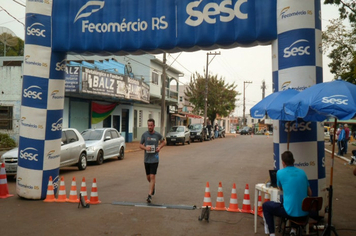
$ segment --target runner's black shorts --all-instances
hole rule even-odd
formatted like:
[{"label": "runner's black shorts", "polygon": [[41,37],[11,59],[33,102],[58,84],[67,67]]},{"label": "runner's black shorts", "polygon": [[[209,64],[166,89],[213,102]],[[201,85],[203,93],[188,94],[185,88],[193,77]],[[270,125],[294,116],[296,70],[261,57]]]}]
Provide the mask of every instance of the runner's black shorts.
[{"label": "runner's black shorts", "polygon": [[159,162],[158,164],[158,162],[156,163],[144,163],[145,167],[146,175],[150,175],[151,174],[156,175]]}]

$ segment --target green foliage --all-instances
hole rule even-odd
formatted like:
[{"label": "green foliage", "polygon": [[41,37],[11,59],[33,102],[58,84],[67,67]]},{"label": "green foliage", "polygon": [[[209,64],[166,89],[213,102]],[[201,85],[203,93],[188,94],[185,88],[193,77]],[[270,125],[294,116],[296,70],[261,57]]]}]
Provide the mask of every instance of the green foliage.
[{"label": "green foliage", "polygon": [[[208,82],[207,110],[207,116],[213,123],[218,113],[221,116],[225,117],[229,115],[234,111],[235,108],[236,96],[240,94],[235,90],[237,86],[234,83],[230,84],[226,83],[223,78],[218,79],[217,75],[209,75]],[[194,106],[194,112],[200,115],[204,116],[205,101],[204,103],[205,95],[206,81],[205,77],[196,72],[196,73],[192,75],[190,82],[185,92],[185,96],[187,96],[189,100]]]},{"label": "green foliage", "polygon": [[16,144],[14,140],[7,134],[0,133],[0,148],[9,148],[16,147]]},{"label": "green foliage", "polygon": [[346,29],[345,25],[343,25],[341,19],[330,20],[330,25],[328,25],[326,31],[322,32],[322,40],[324,49],[324,53],[331,48],[331,52],[327,56],[333,61],[328,65],[330,68],[330,72],[335,75],[336,79],[339,75],[345,80],[352,83],[356,83],[356,55],[355,51],[356,39],[356,28]]},{"label": "green foliage", "polygon": [[334,4],[339,6],[339,11],[341,20],[342,19],[348,19],[350,23],[354,26],[355,26],[356,20],[356,1],[354,0],[324,0],[324,4]]}]

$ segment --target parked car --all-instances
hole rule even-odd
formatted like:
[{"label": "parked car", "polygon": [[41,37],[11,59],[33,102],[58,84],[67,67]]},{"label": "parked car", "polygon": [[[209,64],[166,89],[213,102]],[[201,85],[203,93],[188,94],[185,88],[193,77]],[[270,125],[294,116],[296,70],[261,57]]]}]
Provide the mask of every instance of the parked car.
[{"label": "parked car", "polygon": [[252,132],[252,128],[247,126],[246,126],[241,129],[240,130],[240,134],[243,135],[250,135]]},{"label": "parked car", "polygon": [[193,143],[194,141],[195,140],[199,140],[200,142],[204,142],[202,141],[207,140],[207,131],[203,124],[191,124],[193,125],[189,125],[188,127],[190,131],[190,138]]},{"label": "parked car", "polygon": [[189,145],[190,143],[190,130],[185,126],[173,126],[167,134],[166,136],[167,144],[168,145],[172,144],[181,143],[182,143],[184,146],[186,141]]},{"label": "parked car", "polygon": [[[87,166],[87,158],[86,147],[85,142],[82,136],[76,129],[72,128],[67,128],[62,130],[61,151],[60,156],[60,167],[64,167],[68,166],[77,165],[79,170],[85,170]],[[17,147],[5,153],[1,157],[1,162],[5,162],[5,169],[7,175],[16,175],[17,171],[18,161],[18,147]]]},{"label": "parked car", "polygon": [[120,160],[124,159],[124,151],[126,147],[125,140],[115,128],[98,128],[96,129],[88,129],[83,131],[82,134],[86,144],[88,161],[94,161],[99,165],[103,163],[105,159],[116,157]]}]

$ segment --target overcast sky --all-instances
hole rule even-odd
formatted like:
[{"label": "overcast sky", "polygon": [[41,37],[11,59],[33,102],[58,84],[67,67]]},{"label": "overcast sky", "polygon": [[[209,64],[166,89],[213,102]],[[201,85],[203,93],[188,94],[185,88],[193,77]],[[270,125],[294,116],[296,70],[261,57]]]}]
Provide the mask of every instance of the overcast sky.
[{"label": "overcast sky", "polygon": [[[209,56],[209,73],[223,77],[229,84],[234,83],[238,85],[237,89],[241,94],[237,103],[238,106],[234,114],[242,117],[243,81],[251,81],[252,83],[246,85],[246,113],[249,113],[250,108],[262,99],[262,81],[264,80],[266,84],[265,96],[272,94],[272,77],[271,46],[258,46],[247,48],[237,48],[226,50],[204,51],[199,51],[191,53],[185,52],[181,53],[169,54],[167,58],[167,64],[183,72],[185,76],[180,78],[181,83],[188,83],[190,75],[196,71],[201,74],[204,74],[204,70],[206,66],[207,52],[222,52],[217,57]],[[0,0],[0,26],[6,27],[10,29],[19,37],[24,39],[25,8],[26,0]],[[324,30],[329,23],[329,19],[338,18],[338,10],[337,6],[322,5],[322,26]],[[330,61],[325,54],[323,57],[323,66],[324,82],[333,80],[333,76],[329,71],[328,65]],[[162,55],[155,55],[160,59],[162,59]],[[176,62],[172,63],[176,58]]]}]

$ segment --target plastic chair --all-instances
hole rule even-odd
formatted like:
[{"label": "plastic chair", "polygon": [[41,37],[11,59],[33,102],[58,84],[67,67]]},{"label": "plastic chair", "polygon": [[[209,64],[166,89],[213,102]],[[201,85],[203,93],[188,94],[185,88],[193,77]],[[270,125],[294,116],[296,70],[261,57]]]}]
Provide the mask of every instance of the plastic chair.
[{"label": "plastic chair", "polygon": [[[306,226],[310,223],[309,220],[311,218],[316,218],[310,216],[315,215],[319,216],[318,215],[318,213],[321,209],[323,204],[323,198],[321,197],[308,197],[303,200],[302,205],[302,210],[310,213],[306,216],[304,217],[289,217],[282,219],[281,226],[283,222],[284,223],[283,234],[281,235],[285,235],[286,228],[297,228],[297,232],[296,235],[298,235],[302,236]],[[320,218],[316,217],[317,219],[312,223],[316,226],[319,222]],[[288,220],[291,222],[290,226],[286,226]],[[319,235],[317,229],[316,231],[316,235]]]}]

